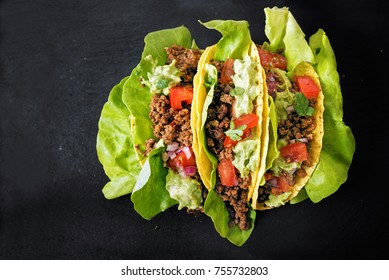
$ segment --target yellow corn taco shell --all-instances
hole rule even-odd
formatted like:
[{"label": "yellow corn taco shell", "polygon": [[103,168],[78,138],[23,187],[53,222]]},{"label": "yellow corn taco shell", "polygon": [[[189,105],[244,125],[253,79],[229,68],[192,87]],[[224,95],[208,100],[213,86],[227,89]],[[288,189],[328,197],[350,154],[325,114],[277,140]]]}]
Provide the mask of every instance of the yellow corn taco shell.
[{"label": "yellow corn taco shell", "polygon": [[[208,115],[203,113],[204,105],[207,96],[207,92],[204,85],[206,74],[206,64],[212,60],[216,49],[216,44],[205,50],[198,64],[198,71],[194,81],[194,96],[192,104],[192,113],[191,117],[193,133],[193,150],[195,154],[197,163],[198,171],[205,186],[210,190],[214,187],[216,180],[216,170],[218,162],[210,160],[207,154],[206,147],[204,147],[205,139],[201,138],[206,136],[202,130]],[[259,94],[254,103],[254,109],[259,118],[258,126],[253,129],[250,138],[256,140],[260,149],[258,161],[259,165],[255,172],[251,173],[252,180],[249,188],[248,201],[250,200],[265,171],[264,165],[266,157],[267,145],[262,145],[263,142],[267,143],[268,136],[267,133],[268,122],[263,122],[268,113],[268,107],[263,105],[267,103],[267,95],[265,95],[263,87],[265,84],[264,80],[265,76],[264,71],[260,63],[258,51],[254,43],[252,43],[249,51],[249,55],[258,65],[258,76],[257,83],[261,85]]]},{"label": "yellow corn taco shell", "polygon": [[[291,188],[290,194],[286,198],[286,199],[280,202],[279,206],[288,202],[292,199],[297,196],[301,189],[306,185],[313,173],[319,160],[322,147],[322,141],[324,133],[323,121],[324,105],[324,96],[320,84],[319,77],[312,66],[306,62],[302,62],[293,69],[291,75],[292,77],[297,76],[307,76],[311,77],[321,90],[316,98],[315,110],[312,116],[315,123],[315,129],[312,131],[313,137],[308,150],[310,161],[310,166],[302,165],[302,167],[306,174],[304,177],[296,177],[295,184]],[[254,192],[252,203],[252,207],[257,210],[266,210],[276,207],[273,205],[270,206],[265,203],[258,203],[258,187]],[[269,121],[269,117],[266,117],[265,120]],[[268,96],[267,91],[265,91],[265,95]],[[269,136],[269,128],[267,134]],[[263,179],[261,183],[265,181]]]}]

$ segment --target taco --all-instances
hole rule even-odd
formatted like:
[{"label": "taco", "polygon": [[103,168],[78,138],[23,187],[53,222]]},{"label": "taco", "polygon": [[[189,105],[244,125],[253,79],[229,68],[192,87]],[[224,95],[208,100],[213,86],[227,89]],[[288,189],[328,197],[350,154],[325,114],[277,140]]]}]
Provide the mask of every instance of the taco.
[{"label": "taco", "polygon": [[[128,169],[133,172],[136,180],[120,181],[122,186],[127,186],[127,192],[120,191],[120,195],[131,193],[131,199],[137,212],[146,219],[150,219],[157,214],[178,203],[178,209],[186,208],[190,211],[201,211],[203,204],[203,185],[197,172],[195,157],[192,147],[193,139],[191,124],[191,105],[193,97],[193,78],[197,71],[197,65],[202,53],[195,44],[188,29],[182,26],[177,28],[156,31],[148,34],[145,38],[145,46],[140,63],[122,84],[122,100],[128,110],[127,121],[130,125],[130,129],[125,132],[128,134],[125,155],[129,158],[136,158],[138,162],[132,161],[133,166]],[[113,198],[112,183],[103,188],[103,192]],[[119,166],[126,161],[116,162]],[[106,140],[98,138],[99,142]]]},{"label": "taco", "polygon": [[193,105],[198,115],[192,117],[194,140],[197,144],[194,150],[201,179],[209,191],[205,204],[205,213],[211,216],[219,233],[234,243],[241,243],[250,233],[254,226],[255,212],[250,206],[250,201],[259,178],[261,178],[261,163],[260,158],[264,158],[265,145],[261,142],[266,134],[262,133],[263,129],[262,125],[264,116],[263,71],[256,46],[252,41],[246,21],[229,21],[215,20],[203,24],[208,28],[215,29],[222,33],[223,37],[217,44],[206,49],[200,60],[198,73],[195,78],[195,92]]},{"label": "taco", "polygon": [[[261,63],[266,72],[265,85],[265,92],[270,102],[264,105],[269,107],[269,114],[265,121],[269,121],[266,167],[266,171],[254,193],[252,203],[253,208],[259,210],[269,209],[280,206],[295,199],[299,201],[308,197],[304,188],[313,176],[320,160],[323,144],[323,138],[326,133],[324,123],[324,95],[319,76],[314,68],[315,64],[314,55],[312,50],[304,38],[304,34],[287,8],[265,8],[266,22],[265,32],[270,42],[266,42],[258,47]],[[323,180],[330,175],[317,174],[313,180]],[[353,154],[353,147],[349,151]],[[353,141],[352,134],[349,139]],[[321,188],[326,189],[322,184]],[[300,198],[296,198],[299,194]]]}]

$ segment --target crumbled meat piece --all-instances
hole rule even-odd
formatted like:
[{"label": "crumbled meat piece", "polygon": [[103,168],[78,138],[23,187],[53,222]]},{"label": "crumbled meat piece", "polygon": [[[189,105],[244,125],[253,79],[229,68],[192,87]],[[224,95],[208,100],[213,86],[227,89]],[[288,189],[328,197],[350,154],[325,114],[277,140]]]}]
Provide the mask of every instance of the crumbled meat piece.
[{"label": "crumbled meat piece", "polygon": [[181,78],[184,83],[189,83],[193,81],[193,78],[196,73],[197,69],[198,62],[202,53],[198,50],[188,49],[181,46],[174,45],[170,48],[165,48],[168,55],[167,59],[167,63],[170,64],[174,60],[176,60],[176,67],[182,72]]},{"label": "crumbled meat piece", "polygon": [[228,210],[230,215],[230,220],[229,225],[230,227],[238,225],[241,230],[248,230],[250,227],[250,222],[248,216],[249,209],[247,203],[248,188],[250,184],[251,180],[250,176],[238,179],[238,186],[228,187],[222,186],[220,181],[218,178],[215,188],[216,193],[218,194],[227,205]]},{"label": "crumbled meat piece", "polygon": [[148,154],[153,150],[156,143],[154,139],[151,138],[147,140],[146,143],[146,154]]},{"label": "crumbled meat piece", "polygon": [[288,114],[288,118],[280,122],[278,128],[278,132],[281,138],[285,138],[288,141],[294,139],[308,138],[307,139],[312,141],[313,136],[312,132],[315,128],[315,124],[313,118],[309,116],[300,116],[295,112],[291,112],[293,113]]}]

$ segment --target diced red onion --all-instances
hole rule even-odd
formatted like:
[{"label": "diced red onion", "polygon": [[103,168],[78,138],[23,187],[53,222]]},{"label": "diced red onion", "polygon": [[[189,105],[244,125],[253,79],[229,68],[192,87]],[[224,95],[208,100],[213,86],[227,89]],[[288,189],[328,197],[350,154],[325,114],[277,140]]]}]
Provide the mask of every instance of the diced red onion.
[{"label": "diced red onion", "polygon": [[182,150],[185,154],[187,159],[189,159],[192,155],[190,150],[189,147],[185,146],[186,147],[182,148]]},{"label": "diced red onion", "polygon": [[267,183],[273,187],[277,185],[277,178],[275,177],[271,179],[267,182]]},{"label": "diced red onion", "polygon": [[290,144],[298,142],[307,143],[308,143],[308,139],[306,138],[300,138],[298,139],[293,139],[289,141]]},{"label": "diced red onion", "polygon": [[296,140],[304,143],[308,143],[308,139],[306,138],[301,138],[299,139]]},{"label": "diced red onion", "polygon": [[170,158],[172,159],[177,156],[176,155],[176,153],[174,151],[170,151],[167,153]]},{"label": "diced red onion", "polygon": [[173,142],[172,144],[167,145],[167,149],[165,149],[169,152],[170,151],[176,151],[178,149],[179,145],[177,142]]},{"label": "diced red onion", "polygon": [[194,166],[186,166],[188,167],[184,167],[184,171],[185,175],[190,176],[194,176],[196,173],[196,167]]}]

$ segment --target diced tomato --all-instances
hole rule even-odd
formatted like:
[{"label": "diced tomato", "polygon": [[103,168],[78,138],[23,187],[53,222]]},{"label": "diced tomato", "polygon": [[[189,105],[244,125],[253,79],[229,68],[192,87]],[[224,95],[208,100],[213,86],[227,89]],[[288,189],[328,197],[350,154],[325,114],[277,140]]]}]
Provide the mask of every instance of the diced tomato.
[{"label": "diced tomato", "polygon": [[258,52],[260,57],[261,63],[262,66],[266,68],[271,67],[278,68],[282,70],[286,70],[287,68],[287,61],[285,57],[283,55],[271,52],[258,47]]},{"label": "diced tomato", "polygon": [[232,160],[228,159],[222,159],[219,163],[217,168],[218,174],[219,177],[223,186],[231,187],[237,185],[237,177],[234,165],[233,166]]},{"label": "diced tomato", "polygon": [[246,128],[246,129],[250,129],[258,125],[259,118],[257,114],[251,113],[249,114],[243,115],[238,118],[235,120],[234,121],[235,127],[238,127],[244,125],[248,126]]},{"label": "diced tomato", "polygon": [[189,151],[190,155],[189,159],[187,155],[184,151],[181,151],[177,152],[175,157],[169,160],[169,167],[173,169],[173,170],[177,170],[190,166],[196,166],[195,156],[191,147],[187,147]]},{"label": "diced tomato", "polygon": [[182,109],[182,102],[184,102],[188,104],[192,104],[193,94],[193,88],[188,86],[183,87],[177,86],[171,88],[169,97],[170,99],[170,105],[173,109],[177,110]]},{"label": "diced tomato", "polygon": [[235,73],[233,69],[234,59],[228,58],[224,63],[221,74],[220,81],[221,84],[230,84],[232,81],[232,77]]},{"label": "diced tomato", "polygon": [[294,142],[296,143],[289,144],[285,146],[280,148],[280,152],[282,157],[291,161],[298,162],[302,162],[308,159],[308,153],[307,148],[305,144],[301,142]]},{"label": "diced tomato", "polygon": [[316,98],[320,91],[320,89],[319,87],[314,81],[311,77],[307,76],[295,76],[294,79],[298,86],[299,90],[303,93],[305,97],[309,99],[312,98]]},{"label": "diced tomato", "polygon": [[[232,140],[229,136],[226,136],[224,140],[224,147],[233,147],[240,141],[236,141]],[[247,129],[243,130],[243,133],[241,137],[241,140],[246,138],[250,136],[251,132],[250,128],[245,128]]]},{"label": "diced tomato", "polygon": [[285,176],[279,176],[281,177],[276,177],[277,179],[277,185],[271,189],[272,194],[277,196],[277,195],[281,194],[290,190],[290,186]]},{"label": "diced tomato", "polygon": [[237,141],[232,140],[229,136],[228,136],[226,136],[224,140],[224,147],[233,147],[239,142]]},{"label": "diced tomato", "polygon": [[[250,136],[251,132],[251,128],[252,128],[258,125],[259,117],[255,114],[252,113],[244,115],[233,121],[236,128],[243,125],[246,125],[246,127],[243,131],[243,133],[241,137],[241,140],[246,138]],[[224,142],[224,147],[232,147],[236,145],[239,141],[235,141],[230,138],[231,137],[226,136]]]}]

